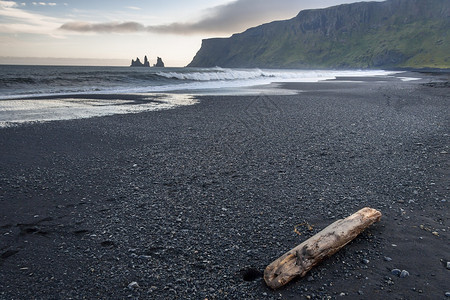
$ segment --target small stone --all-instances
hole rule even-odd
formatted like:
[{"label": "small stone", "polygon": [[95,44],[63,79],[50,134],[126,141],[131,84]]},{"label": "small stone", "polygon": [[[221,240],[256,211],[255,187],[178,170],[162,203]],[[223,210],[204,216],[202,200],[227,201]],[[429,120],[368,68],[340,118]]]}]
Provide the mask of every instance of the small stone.
[{"label": "small stone", "polygon": [[132,282],[128,285],[129,290],[130,289],[136,289],[140,288],[139,284],[137,282],[134,281]]},{"label": "small stone", "polygon": [[405,278],[409,276],[410,275],[408,271],[404,270],[402,270],[399,276],[401,277],[399,278]]},{"label": "small stone", "polygon": [[433,231],[432,234],[436,236],[439,236],[439,233],[437,231]]},{"label": "small stone", "polygon": [[364,295],[364,292],[361,290],[359,290],[358,293],[360,295]]},{"label": "small stone", "polygon": [[343,292],[341,292],[339,296],[344,296],[347,295]]},{"label": "small stone", "polygon": [[313,276],[309,276],[307,279],[308,282],[314,281],[314,277]]},{"label": "small stone", "polygon": [[446,292],[445,295],[446,297],[450,297],[450,292]]},{"label": "small stone", "polygon": [[446,268],[450,270],[450,262],[447,262],[446,267]]},{"label": "small stone", "polygon": [[392,261],[392,258],[388,257],[384,257],[384,260],[388,262]]},{"label": "small stone", "polygon": [[401,276],[399,275],[403,272],[401,270],[397,269],[393,269],[392,271],[391,269],[391,274],[397,276]]},{"label": "small stone", "polygon": [[362,262],[364,264],[369,264],[370,261],[367,259],[363,259]]}]

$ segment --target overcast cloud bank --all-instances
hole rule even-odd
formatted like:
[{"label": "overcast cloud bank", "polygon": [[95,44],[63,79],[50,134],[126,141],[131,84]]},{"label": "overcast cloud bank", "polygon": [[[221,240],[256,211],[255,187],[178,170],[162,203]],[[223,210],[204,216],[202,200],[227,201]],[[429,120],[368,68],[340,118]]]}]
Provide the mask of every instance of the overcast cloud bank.
[{"label": "overcast cloud bank", "polygon": [[170,34],[183,34],[185,35],[203,33],[229,33],[241,31],[253,26],[279,19],[285,19],[294,17],[300,11],[304,9],[326,7],[339,4],[353,2],[355,1],[335,0],[280,0],[276,1],[270,0],[238,0],[228,4],[216,6],[206,10],[203,13],[204,17],[194,22],[177,22],[169,24],[147,26],[143,24],[134,22],[112,22],[106,23],[76,22],[69,22],[62,25],[59,29],[78,32],[117,33],[148,32]]}]

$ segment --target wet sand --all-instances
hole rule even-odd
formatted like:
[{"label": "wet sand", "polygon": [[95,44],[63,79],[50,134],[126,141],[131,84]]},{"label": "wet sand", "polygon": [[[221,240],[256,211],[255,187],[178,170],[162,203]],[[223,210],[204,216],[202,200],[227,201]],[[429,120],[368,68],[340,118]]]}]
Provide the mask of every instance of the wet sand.
[{"label": "wet sand", "polygon": [[[430,84],[446,78],[421,74],[425,79],[410,82],[369,80],[354,82],[286,83],[283,88],[302,91],[297,95],[219,96],[198,96],[199,104],[169,110],[22,125],[0,130],[0,299],[278,299],[369,299],[443,299],[450,288],[447,264],[450,260],[449,189],[449,84]],[[365,206],[380,209],[383,218],[339,252],[315,268],[304,278],[295,280],[276,292],[267,288],[262,279],[262,271],[270,262],[339,218],[346,216]],[[403,279],[391,273],[392,269],[406,270],[410,275]]]}]

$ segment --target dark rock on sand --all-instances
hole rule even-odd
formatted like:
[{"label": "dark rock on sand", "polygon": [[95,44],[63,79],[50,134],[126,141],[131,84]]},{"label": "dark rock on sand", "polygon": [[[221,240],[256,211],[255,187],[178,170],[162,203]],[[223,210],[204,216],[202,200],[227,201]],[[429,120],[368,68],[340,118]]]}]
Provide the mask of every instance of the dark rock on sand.
[{"label": "dark rock on sand", "polygon": [[405,278],[410,276],[408,275],[410,275],[408,271],[404,270],[402,270],[399,276],[401,278]]},{"label": "dark rock on sand", "polygon": [[392,271],[391,269],[391,274],[397,276],[401,276],[399,275],[403,272],[399,269],[393,269]]},{"label": "dark rock on sand", "polygon": [[129,285],[128,283],[128,288],[131,289],[136,289],[140,288],[139,284],[136,282],[135,281],[131,282]]}]

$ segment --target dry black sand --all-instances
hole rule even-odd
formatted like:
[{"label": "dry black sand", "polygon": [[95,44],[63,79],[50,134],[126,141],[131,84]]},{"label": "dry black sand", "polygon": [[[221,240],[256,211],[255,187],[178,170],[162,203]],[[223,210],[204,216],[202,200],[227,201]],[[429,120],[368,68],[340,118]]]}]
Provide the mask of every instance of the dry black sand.
[{"label": "dry black sand", "polygon": [[[450,238],[448,193],[449,183],[449,84],[423,84],[438,81],[436,77],[426,76],[424,80],[416,82],[385,81],[329,82],[310,84],[285,84],[286,88],[304,90],[298,95],[292,96],[200,97],[200,104],[164,111],[25,125],[0,130],[0,299],[272,299],[338,298],[359,299],[443,299],[450,290]],[[344,217],[365,206],[381,210],[383,218],[342,250],[311,271],[307,277],[297,280],[274,292],[265,286],[261,273],[267,264],[339,218]],[[394,268],[409,271],[409,277],[401,278],[391,273]]]}]

